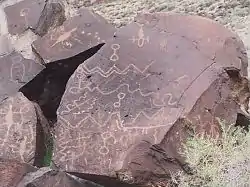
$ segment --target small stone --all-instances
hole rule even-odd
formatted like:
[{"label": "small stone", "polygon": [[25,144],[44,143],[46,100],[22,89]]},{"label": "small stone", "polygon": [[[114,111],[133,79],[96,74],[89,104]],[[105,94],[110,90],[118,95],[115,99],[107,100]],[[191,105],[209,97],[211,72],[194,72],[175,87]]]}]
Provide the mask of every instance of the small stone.
[{"label": "small stone", "polygon": [[10,96],[16,93],[18,90],[20,88],[25,84],[35,77],[35,76],[45,67],[40,64],[39,64],[32,60],[23,58],[24,57],[20,54],[16,52],[13,52],[5,56],[1,57],[0,58],[0,103],[5,99]]},{"label": "small stone", "polygon": [[24,0],[10,6],[8,6],[3,10],[5,11],[7,20],[9,33],[13,35],[22,33],[29,28],[36,28],[36,26],[38,22],[45,5],[46,0],[35,0],[37,1],[29,0]]},{"label": "small stone", "polygon": [[76,16],[64,22],[63,25],[51,31],[47,34],[41,38],[37,39],[33,44],[34,49],[41,57],[46,63],[48,63],[59,60],[69,58],[100,44],[101,44],[103,39],[107,39],[112,37],[115,31],[115,29],[109,24],[100,16],[94,13],[90,10],[84,8],[80,10],[79,15]]}]

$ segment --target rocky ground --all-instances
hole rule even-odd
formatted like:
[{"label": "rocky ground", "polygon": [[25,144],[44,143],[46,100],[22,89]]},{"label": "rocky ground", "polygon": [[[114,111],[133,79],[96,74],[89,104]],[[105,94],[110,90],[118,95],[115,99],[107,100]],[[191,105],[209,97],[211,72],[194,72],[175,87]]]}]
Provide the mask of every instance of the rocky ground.
[{"label": "rocky ground", "polygon": [[[248,86],[247,74],[248,58],[246,52],[249,46],[249,26],[250,1],[148,1],[118,1],[36,0],[0,0],[0,21],[1,25],[0,46],[0,173],[7,173],[8,178],[0,176],[0,180],[6,186],[63,186],[112,186],[155,185],[159,182],[169,183],[171,173],[182,171],[189,173],[190,169],[181,153],[182,144],[192,132],[205,133],[214,136],[221,133],[218,118],[233,124],[243,126],[248,124],[250,116],[249,103],[250,94]],[[163,13],[167,12],[196,14],[216,20],[216,22],[198,16]],[[243,39],[246,49],[240,38],[229,30],[235,31]]]}]

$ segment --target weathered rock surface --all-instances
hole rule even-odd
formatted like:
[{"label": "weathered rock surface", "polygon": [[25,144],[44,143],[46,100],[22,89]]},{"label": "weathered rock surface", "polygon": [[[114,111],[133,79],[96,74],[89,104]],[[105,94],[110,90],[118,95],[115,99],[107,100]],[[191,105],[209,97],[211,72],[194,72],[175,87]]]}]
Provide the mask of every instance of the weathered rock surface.
[{"label": "weathered rock surface", "polygon": [[69,187],[102,187],[102,186],[92,182],[82,179],[76,177],[72,175],[67,174],[61,171],[56,171],[46,167],[38,169],[30,165],[25,163],[19,162],[15,160],[4,159],[0,158],[0,186],[3,187],[31,187],[29,186],[36,187],[62,187],[60,186]]},{"label": "weathered rock surface", "polygon": [[30,187],[28,186],[37,187],[59,187],[63,186],[66,187],[102,187],[102,186],[92,182],[78,178],[63,172],[62,171],[58,171],[52,170],[48,168],[41,168],[41,169],[37,171],[25,176],[21,182],[16,186],[19,187]]},{"label": "weathered rock surface", "polygon": [[22,33],[29,28],[35,28],[38,22],[42,12],[46,3],[46,0],[39,0],[35,1],[31,0],[25,0],[17,3],[13,5],[7,7],[3,10],[5,11],[7,20],[9,33],[13,35]]},{"label": "weathered rock surface", "polygon": [[12,47],[10,42],[8,38],[6,38],[8,37],[4,35],[0,35],[0,57],[6,55],[10,54],[13,50],[13,47]]},{"label": "weathered rock surface", "polygon": [[47,64],[51,62],[60,60],[74,56],[80,53],[98,45],[105,42],[108,38],[112,37],[115,31],[115,29],[109,24],[100,16],[87,9],[81,9],[78,16],[76,16],[64,22],[63,25],[53,30],[44,36],[45,37],[40,38],[33,43],[33,47],[36,51]]},{"label": "weathered rock surface", "polygon": [[36,171],[37,170],[33,167],[27,164],[18,162],[15,160],[4,159],[0,158],[0,186],[3,187],[16,187],[18,184],[22,179],[24,175],[30,172]]},{"label": "weathered rock surface", "polygon": [[51,29],[53,29],[58,26],[62,25],[65,20],[66,20],[65,15],[64,7],[63,7],[62,3],[54,0],[50,0],[48,1],[47,1],[45,6],[42,12],[36,27],[34,30],[34,32],[38,34],[39,36],[43,36]]},{"label": "weathered rock surface", "polygon": [[20,54],[16,52],[13,52],[8,55],[4,56],[0,58],[0,103],[5,99],[10,96],[16,93],[18,90],[20,88],[25,84],[34,78],[34,77],[45,67],[40,64],[39,64],[32,60],[23,58],[24,57]]},{"label": "weathered rock surface", "polygon": [[[135,22],[119,30],[114,38],[110,40],[92,57],[79,66],[68,82],[65,93],[58,109],[58,125],[56,129],[56,136],[54,160],[59,167],[70,171],[107,175],[124,170],[130,171],[133,177],[144,178],[151,175],[162,174],[161,164],[167,163],[170,170],[171,164],[177,170],[185,167],[176,159],[168,159],[166,154],[162,154],[161,150],[167,151],[161,143],[168,137],[171,127],[178,130],[177,124],[183,125],[185,121],[192,120],[191,116],[196,106],[201,110],[201,105],[196,105],[203,93],[209,90],[204,100],[210,104],[216,103],[216,107],[210,109],[218,115],[227,118],[233,119],[229,113],[225,114],[224,104],[228,106],[224,99],[229,98],[232,89],[223,88],[223,83],[217,83],[221,86],[217,87],[215,81],[232,81],[227,75],[225,68],[234,68],[244,77],[247,73],[247,59],[243,43],[238,37],[222,26],[210,20],[195,16],[171,15],[165,14],[146,14],[138,16]],[[185,132],[183,127],[180,132],[172,130],[177,136],[173,134],[169,135],[171,146],[174,146],[175,142],[170,140],[180,137],[177,133]],[[159,163],[155,158],[157,153],[161,153]],[[237,81],[231,84],[238,85]],[[231,107],[236,107],[233,102]],[[136,167],[130,164],[135,163]]]},{"label": "weathered rock surface", "polygon": [[36,126],[37,122],[35,109],[32,103],[28,99],[24,97],[22,93],[18,93],[14,96],[9,98],[2,103],[1,102],[0,109],[0,158],[14,159],[18,160],[22,162],[29,162],[33,159],[35,154],[36,132]]}]

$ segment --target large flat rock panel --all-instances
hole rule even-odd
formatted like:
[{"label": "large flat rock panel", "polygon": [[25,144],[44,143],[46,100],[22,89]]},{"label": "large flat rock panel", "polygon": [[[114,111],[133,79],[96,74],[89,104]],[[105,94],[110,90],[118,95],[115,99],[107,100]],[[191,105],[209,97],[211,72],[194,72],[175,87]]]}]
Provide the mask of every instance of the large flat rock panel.
[{"label": "large flat rock panel", "polygon": [[57,112],[58,122],[56,129],[55,152],[55,161],[58,166],[69,171],[82,172],[95,174],[108,175],[126,168],[134,161],[138,162],[139,167],[146,166],[144,171],[158,171],[159,168],[149,154],[152,146],[160,144],[171,127],[181,118],[185,118],[190,112],[204,92],[209,89],[216,80],[220,79],[222,74],[227,74],[225,68],[234,68],[242,75],[246,75],[247,60],[244,45],[238,37],[222,26],[210,20],[195,16],[174,15],[166,14],[147,14],[141,15],[131,24],[119,30],[114,38],[107,41],[105,45],[92,57],[79,66],[69,80],[63,97]]},{"label": "large flat rock panel", "polygon": [[0,58],[0,103],[5,99],[14,94],[18,91],[18,89],[31,80],[44,68],[44,66],[32,60],[23,58],[24,57],[20,54],[16,52],[13,52],[8,55],[4,56]]},{"label": "large flat rock panel", "polygon": [[3,102],[0,106],[0,158],[14,159],[18,160],[22,162],[27,162],[27,163],[31,162],[34,157],[35,153],[36,139],[36,127],[37,123],[36,112],[34,107],[32,103],[19,92],[14,96],[9,98]]},{"label": "large flat rock panel", "polygon": [[33,43],[33,47],[46,63],[47,63],[67,58],[74,56],[93,47],[105,42],[108,38],[113,36],[115,29],[109,24],[100,16],[87,9],[80,9],[79,15],[65,21],[63,25],[53,30],[47,34],[43,37],[37,40]]},{"label": "large flat rock panel", "polygon": [[7,7],[3,10],[5,11],[8,25],[8,29],[9,33],[13,35],[22,33],[29,28],[35,28],[38,22],[45,5],[46,1],[44,0],[35,0],[37,1],[31,0],[25,0],[17,3],[13,5]]}]

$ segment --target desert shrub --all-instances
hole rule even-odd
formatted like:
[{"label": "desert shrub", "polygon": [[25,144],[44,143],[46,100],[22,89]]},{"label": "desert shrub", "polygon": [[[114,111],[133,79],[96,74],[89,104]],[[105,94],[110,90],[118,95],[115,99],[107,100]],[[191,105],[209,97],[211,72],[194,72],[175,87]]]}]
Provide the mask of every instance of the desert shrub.
[{"label": "desert shrub", "polygon": [[194,134],[192,137],[190,137],[184,145],[184,149],[181,153],[186,157],[186,161],[192,169],[192,174],[188,174],[183,172],[178,173],[173,176],[173,181],[177,186],[182,187],[246,187],[250,186],[250,132],[245,132],[242,128],[238,128],[232,125],[225,125],[225,123],[221,123],[222,136],[216,138],[212,138],[208,136],[200,136]]}]

